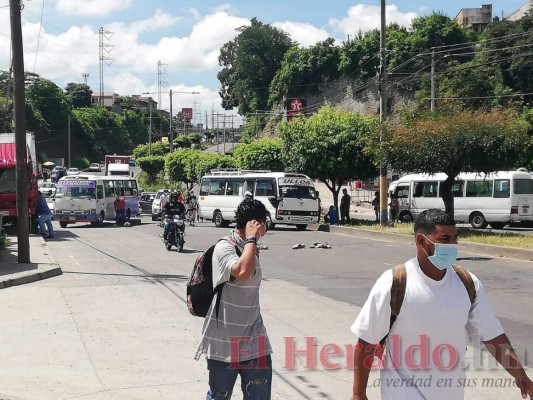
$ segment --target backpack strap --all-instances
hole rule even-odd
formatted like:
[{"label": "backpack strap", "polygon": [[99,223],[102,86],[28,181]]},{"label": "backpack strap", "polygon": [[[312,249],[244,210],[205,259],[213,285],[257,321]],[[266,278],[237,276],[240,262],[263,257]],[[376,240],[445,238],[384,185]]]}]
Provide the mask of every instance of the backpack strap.
[{"label": "backpack strap", "polygon": [[[218,319],[220,304],[222,293],[223,286],[224,286],[226,282],[222,282],[214,288],[213,294],[216,295],[215,310],[217,322],[217,328],[218,326]],[[237,243],[231,234],[219,240],[219,242],[223,240],[227,241],[233,245],[239,258],[241,257],[242,253]]]},{"label": "backpack strap", "polygon": [[389,328],[389,331],[383,338],[380,342],[380,345],[384,345],[391,329],[398,315],[399,315],[404,298],[406,289],[406,279],[407,275],[406,271],[405,264],[399,264],[392,268],[393,278],[391,288],[391,297],[390,302],[391,312]]},{"label": "backpack strap", "polygon": [[475,285],[472,278],[471,274],[465,268],[461,266],[456,264],[457,265],[453,265],[453,268],[465,287],[468,294],[470,301],[472,307],[476,299],[476,292]]}]

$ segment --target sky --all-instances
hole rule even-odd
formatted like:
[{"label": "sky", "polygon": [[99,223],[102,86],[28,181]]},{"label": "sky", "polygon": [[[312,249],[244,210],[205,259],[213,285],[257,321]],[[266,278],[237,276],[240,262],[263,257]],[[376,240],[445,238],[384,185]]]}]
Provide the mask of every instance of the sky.
[{"label": "sky", "polygon": [[[218,93],[220,84],[217,78],[219,49],[238,34],[237,28],[248,25],[253,17],[266,24],[270,24],[285,31],[302,47],[308,47],[331,36],[340,42],[350,35],[380,27],[380,1],[308,0],[293,2],[274,0],[236,0],[227,2],[211,0],[23,0],[22,19],[25,69],[51,80],[63,88],[70,82],[84,82],[83,74],[89,74],[87,82],[95,93],[99,92],[99,31],[102,27],[105,32],[106,63],[103,70],[105,92],[115,92],[121,95],[149,93],[157,102],[161,96],[160,109],[169,110],[169,89],[173,90],[173,112],[185,107],[194,107],[195,123],[205,122],[205,113],[217,112],[236,113],[222,110]],[[477,8],[481,6],[480,0],[387,0],[387,23],[394,22],[409,28],[412,18],[440,11],[454,18],[461,8]],[[11,52],[8,0],[0,0],[0,69],[9,70]],[[496,0],[483,2],[493,5],[493,15],[506,16],[521,7],[527,0]],[[161,95],[158,94],[158,71],[161,71]]]}]

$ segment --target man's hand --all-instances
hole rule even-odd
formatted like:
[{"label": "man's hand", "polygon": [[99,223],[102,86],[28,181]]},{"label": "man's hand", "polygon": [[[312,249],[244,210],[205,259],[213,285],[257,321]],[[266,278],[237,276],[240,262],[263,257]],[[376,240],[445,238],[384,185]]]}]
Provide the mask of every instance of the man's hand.
[{"label": "man's hand", "polygon": [[525,376],[525,377],[520,379],[516,379],[517,388],[518,386],[521,390],[522,398],[526,400],[529,394],[529,400],[533,399],[533,382],[529,377]]},{"label": "man's hand", "polygon": [[245,236],[246,238],[254,236],[258,240],[265,234],[265,230],[266,228],[263,223],[260,222],[256,220],[252,220],[247,223],[247,224],[245,228]]}]

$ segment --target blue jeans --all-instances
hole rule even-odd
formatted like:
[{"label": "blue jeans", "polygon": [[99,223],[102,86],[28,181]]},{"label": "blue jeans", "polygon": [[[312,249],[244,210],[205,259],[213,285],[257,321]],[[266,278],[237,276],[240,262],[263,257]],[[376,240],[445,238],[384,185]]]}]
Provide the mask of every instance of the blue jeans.
[{"label": "blue jeans", "polygon": [[[272,365],[271,356],[267,355],[266,357],[240,362],[240,367],[236,368],[232,368],[230,363],[207,359],[209,374],[209,384],[210,388],[207,394],[206,400],[230,400],[238,374],[241,378],[241,387],[244,400],[271,400]],[[251,367],[247,368],[250,363]]]},{"label": "blue jeans", "polygon": [[116,211],[116,223],[118,224],[122,224],[124,223],[126,218],[125,217],[125,210],[121,210],[123,211]]},{"label": "blue jeans", "polygon": [[54,236],[53,226],[52,225],[51,218],[51,214],[43,214],[39,216],[38,224],[39,228],[38,229],[38,233],[42,234],[46,234],[46,232],[48,232],[48,236]]}]

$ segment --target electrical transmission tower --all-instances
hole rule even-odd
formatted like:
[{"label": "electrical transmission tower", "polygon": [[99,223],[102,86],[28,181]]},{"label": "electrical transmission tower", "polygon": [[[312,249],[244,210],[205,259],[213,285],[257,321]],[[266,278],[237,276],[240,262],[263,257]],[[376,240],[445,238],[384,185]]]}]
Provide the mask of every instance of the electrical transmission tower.
[{"label": "electrical transmission tower", "polygon": [[161,97],[162,89],[167,86],[166,76],[167,78],[166,68],[167,64],[162,63],[160,59],[158,62],[158,90],[157,88],[158,96],[158,106],[160,110],[161,108]]},{"label": "electrical transmission tower", "polygon": [[89,73],[82,73],[82,75],[84,79],[84,84],[87,85],[87,78],[89,77]]},{"label": "electrical transmission tower", "polygon": [[106,31],[102,26],[99,30],[99,55],[100,77],[100,88],[99,105],[102,106],[104,105],[104,74],[103,72],[105,63],[108,67],[112,63],[113,59],[108,56],[111,48],[113,47],[109,42],[113,34],[113,32]]}]

